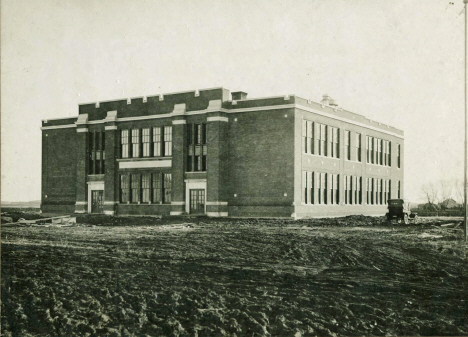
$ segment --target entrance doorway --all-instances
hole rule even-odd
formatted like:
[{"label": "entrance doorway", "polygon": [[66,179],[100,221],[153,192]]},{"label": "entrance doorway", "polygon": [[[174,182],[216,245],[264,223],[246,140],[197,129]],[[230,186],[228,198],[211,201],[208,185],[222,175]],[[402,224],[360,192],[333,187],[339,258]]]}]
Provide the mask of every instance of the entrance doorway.
[{"label": "entrance doorway", "polygon": [[103,213],[103,190],[92,190],[91,193],[92,204],[91,207],[91,213]]},{"label": "entrance doorway", "polygon": [[190,214],[204,214],[205,212],[205,190],[203,189],[190,189]]}]

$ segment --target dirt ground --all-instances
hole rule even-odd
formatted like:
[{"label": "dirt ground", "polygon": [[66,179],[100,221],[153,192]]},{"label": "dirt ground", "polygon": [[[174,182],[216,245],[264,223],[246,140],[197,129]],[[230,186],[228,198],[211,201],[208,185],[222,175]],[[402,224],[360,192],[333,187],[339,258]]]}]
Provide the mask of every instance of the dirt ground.
[{"label": "dirt ground", "polygon": [[468,335],[468,247],[462,240],[463,229],[440,225],[455,221],[427,219],[418,224],[402,225],[387,225],[377,218],[359,216],[336,219],[286,220],[262,219],[152,218],[83,218],[84,223],[67,227],[47,226],[2,226],[1,315],[2,336],[235,336],[452,335]]}]

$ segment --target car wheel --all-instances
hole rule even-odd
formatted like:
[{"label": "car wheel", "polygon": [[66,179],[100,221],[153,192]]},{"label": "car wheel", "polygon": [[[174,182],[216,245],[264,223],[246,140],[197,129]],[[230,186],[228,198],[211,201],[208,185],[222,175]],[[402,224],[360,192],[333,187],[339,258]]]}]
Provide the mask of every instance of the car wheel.
[{"label": "car wheel", "polygon": [[405,225],[409,224],[409,221],[408,216],[406,213],[404,216],[404,224],[407,224]]}]

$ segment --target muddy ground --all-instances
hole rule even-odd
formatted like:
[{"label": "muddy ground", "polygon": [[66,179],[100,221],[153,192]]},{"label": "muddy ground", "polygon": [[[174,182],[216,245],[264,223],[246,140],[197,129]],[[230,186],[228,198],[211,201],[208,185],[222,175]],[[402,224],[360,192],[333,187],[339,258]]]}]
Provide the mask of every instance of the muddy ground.
[{"label": "muddy ground", "polygon": [[462,227],[440,226],[450,221],[425,220],[419,224],[388,226],[378,218],[356,217],[294,221],[284,220],[268,220],[185,218],[175,219],[94,217],[79,219],[85,223],[67,227],[47,226],[2,226],[1,317],[2,336],[241,336],[432,335],[468,335],[468,248],[462,241]]}]

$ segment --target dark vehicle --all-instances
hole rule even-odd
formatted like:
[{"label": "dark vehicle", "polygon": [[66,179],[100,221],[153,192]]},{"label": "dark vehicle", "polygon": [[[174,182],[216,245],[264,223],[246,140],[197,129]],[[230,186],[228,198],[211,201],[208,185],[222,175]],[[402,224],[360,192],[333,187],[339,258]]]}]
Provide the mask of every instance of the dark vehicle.
[{"label": "dark vehicle", "polygon": [[403,199],[389,199],[388,202],[388,213],[386,213],[386,219],[391,223],[394,219],[399,223],[403,222],[405,224],[409,224],[409,221],[417,222],[417,214],[410,211],[409,206],[405,204]]}]

